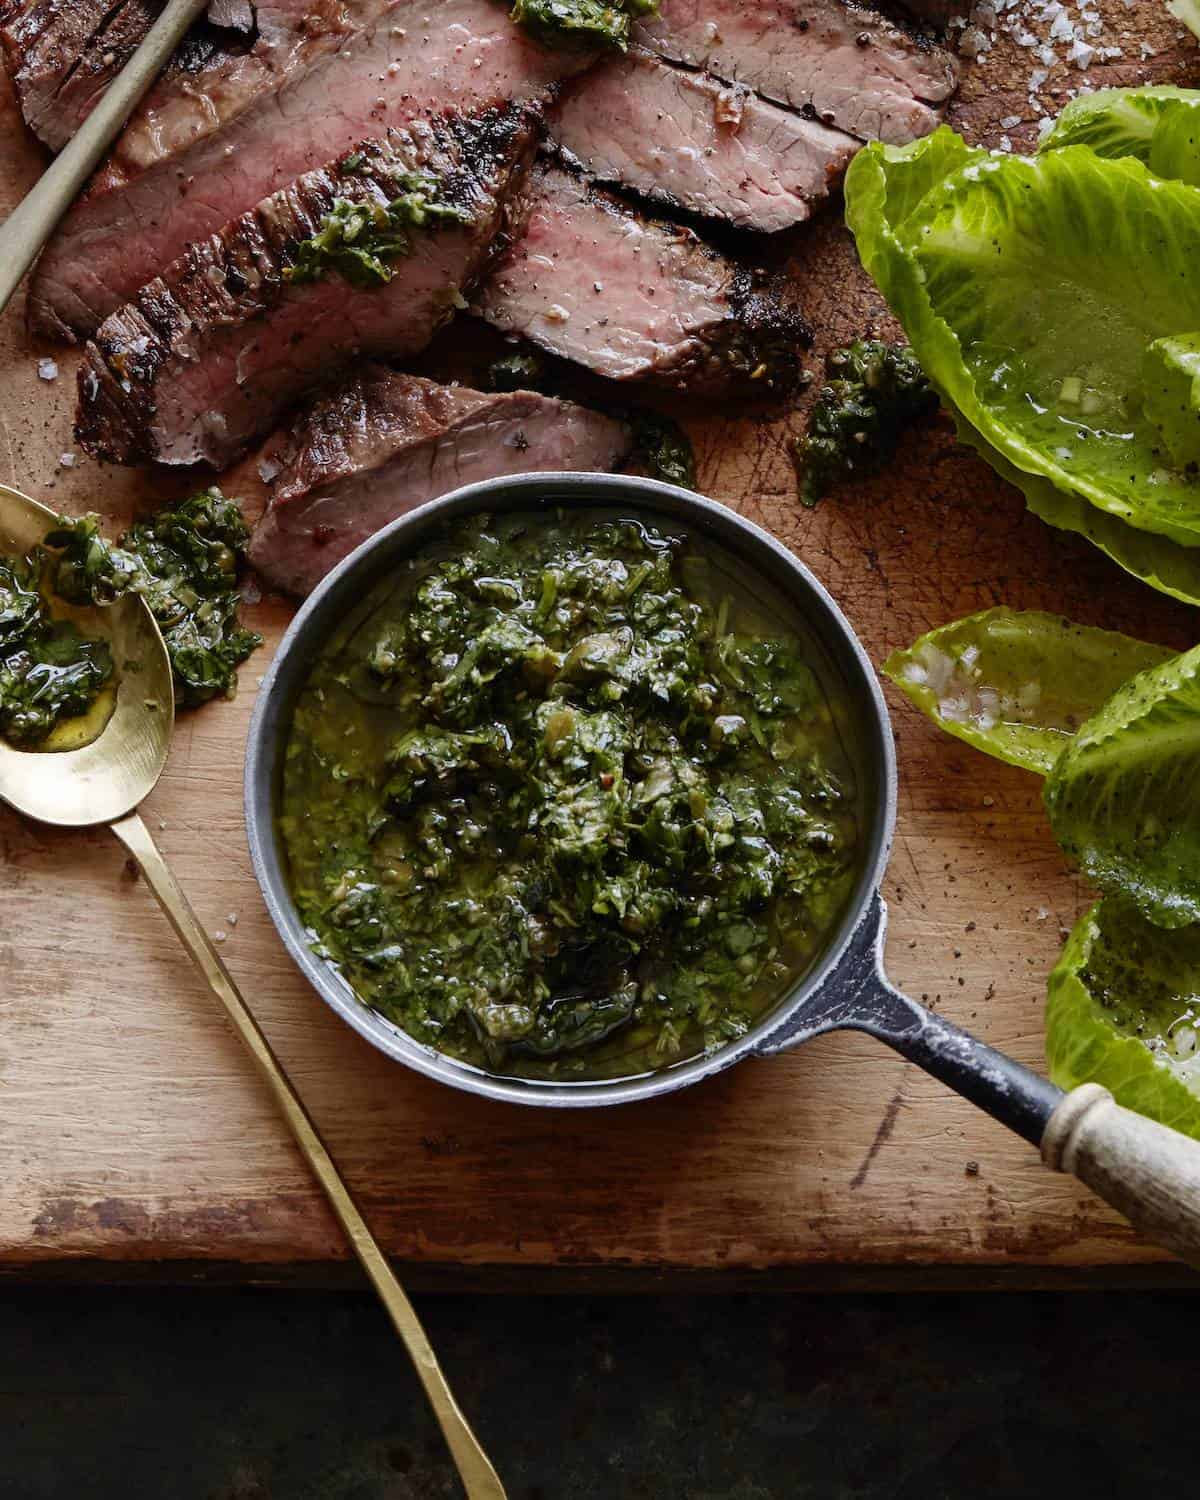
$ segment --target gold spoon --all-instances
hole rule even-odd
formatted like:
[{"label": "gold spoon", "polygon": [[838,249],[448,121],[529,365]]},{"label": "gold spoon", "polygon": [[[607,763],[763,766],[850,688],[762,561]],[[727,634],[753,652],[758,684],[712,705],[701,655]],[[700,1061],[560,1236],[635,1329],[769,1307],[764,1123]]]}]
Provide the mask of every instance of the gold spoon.
[{"label": "gold spoon", "polygon": [[[0,740],[0,798],[23,815],[46,824],[73,829],[107,823],[136,862],[162,908],[250,1054],[407,1349],[445,1437],[470,1500],[505,1500],[505,1491],[454,1398],[413,1307],[390,1268],[302,1102],[153,841],[137,809],[156,784],[166,763],[174,721],[174,696],[170,661],[156,622],[141,596],[125,596],[108,608],[94,610],[95,633],[106,636],[112,649],[117,687],[110,719],[90,743],[70,750],[21,751]],[[58,519],[53,511],[0,484],[0,555],[24,555],[40,542]]]},{"label": "gold spoon", "polygon": [[[505,1500],[505,1490],[457,1404],[416,1313],[389,1266],[305,1108],[162,857],[136,809],[158,782],[167,757],[175,717],[171,665],[157,624],[143,599],[130,595],[94,614],[95,632],[109,638],[118,680],[110,719],[95,737],[70,749],[58,734],[52,740],[61,750],[33,752],[16,750],[0,739],[0,798],[24,815],[50,825],[79,828],[107,823],[135,860],[175,930],[247,1048],[410,1355],[471,1500]],[[0,229],[0,312],[4,309],[50,234],[208,0],[169,0],[157,22],[79,130]],[[57,522],[55,512],[0,484],[0,555],[28,553]]]}]

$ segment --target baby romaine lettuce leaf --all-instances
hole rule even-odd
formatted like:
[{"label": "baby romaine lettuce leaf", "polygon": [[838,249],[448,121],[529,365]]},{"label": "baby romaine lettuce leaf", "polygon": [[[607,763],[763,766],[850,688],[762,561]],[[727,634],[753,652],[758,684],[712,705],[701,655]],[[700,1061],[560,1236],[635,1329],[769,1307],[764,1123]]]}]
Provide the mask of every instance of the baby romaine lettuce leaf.
[{"label": "baby romaine lettuce leaf", "polygon": [[1167,8],[1170,13],[1198,37],[1200,37],[1200,3],[1196,0],[1167,0]]},{"label": "baby romaine lettuce leaf", "polygon": [[1098,887],[1127,895],[1154,924],[1171,928],[1200,921],[1200,651],[1199,647],[1141,672],[1123,685],[1080,729],[1056,763],[1044,789],[1047,809],[1057,841]]},{"label": "baby romaine lettuce leaf", "polygon": [[1194,104],[1187,108],[1178,107],[1165,112],[1154,133],[1148,166],[1155,175],[1196,186],[1200,185],[1200,113]]},{"label": "baby romaine lettuce leaf", "polygon": [[1195,470],[1200,466],[1200,332],[1155,340],[1144,353],[1142,370],[1147,417],[1159,433],[1163,444],[1177,465]]},{"label": "baby romaine lettuce leaf", "polygon": [[1115,517],[1127,526],[1165,536],[1181,546],[1200,546],[1200,483],[1172,469],[1142,408],[1141,361],[1150,342],[1196,327],[1200,304],[1200,189],[1156,179],[1135,159],[1107,160],[1076,144],[1031,159],[974,152],[945,128],[908,148],[868,146],[857,157],[847,178],[847,216],[864,262],[887,296],[928,374],[947,404],[979,436],[985,457],[994,451],[1018,474],[1035,476]]},{"label": "baby romaine lettuce leaf", "polygon": [[949,733],[1006,762],[1047,776],[1078,729],[1128,678],[1171,657],[1169,651],[1118,633],[1079,625],[1045,612],[1019,612],[1000,607],[962,619],[923,635],[910,649],[893,653],[882,669],[921,710]]},{"label": "baby romaine lettuce leaf", "polygon": [[1072,933],[1049,981],[1046,1017],[1046,1048],[1051,1078],[1065,1090],[1093,1080],[1110,1089],[1118,1103],[1187,1134],[1200,1138],[1200,927],[1185,927],[1168,933],[1148,923],[1130,902],[1110,896],[1084,915]]},{"label": "baby romaine lettuce leaf", "polygon": [[1079,97],[1067,104],[1038,148],[1040,154],[1079,144],[1106,158],[1133,157],[1147,165],[1157,175],[1196,184],[1200,179],[1200,148],[1196,144],[1195,133],[1200,120],[1200,91],[1165,85],[1126,89],[1107,89]]},{"label": "baby romaine lettuce leaf", "polygon": [[956,412],[959,441],[976,449],[999,475],[1023,493],[1029,510],[1046,524],[1084,536],[1126,572],[1159,591],[1194,606],[1200,606],[1200,548],[1186,548],[1168,539],[1133,527],[1116,517],[1091,505],[1077,494],[1060,489],[1040,476],[1023,474],[985,442]]}]

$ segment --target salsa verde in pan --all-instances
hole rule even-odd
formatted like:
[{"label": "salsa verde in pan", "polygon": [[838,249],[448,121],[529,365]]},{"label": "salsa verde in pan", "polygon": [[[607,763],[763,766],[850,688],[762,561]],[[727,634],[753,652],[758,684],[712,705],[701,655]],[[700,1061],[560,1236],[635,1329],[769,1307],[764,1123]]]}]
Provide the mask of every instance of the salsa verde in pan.
[{"label": "salsa verde in pan", "polygon": [[801,637],[740,583],[735,562],[686,532],[594,510],[474,519],[447,532],[366,598],[316,661],[298,700],[288,741],[280,817],[294,896],[316,951],[336,966],[359,998],[422,1042],[483,1068],[515,1076],[564,1080],[634,1076],[738,1038],[822,950],[850,895],[860,850],[856,790],[827,681]]}]

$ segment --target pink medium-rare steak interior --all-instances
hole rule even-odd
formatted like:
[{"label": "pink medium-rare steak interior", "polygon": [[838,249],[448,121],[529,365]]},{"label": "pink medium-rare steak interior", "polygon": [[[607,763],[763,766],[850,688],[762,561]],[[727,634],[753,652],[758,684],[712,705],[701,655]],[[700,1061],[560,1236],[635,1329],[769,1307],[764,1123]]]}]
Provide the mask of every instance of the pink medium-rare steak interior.
[{"label": "pink medium-rare steak interior", "polygon": [[[324,32],[290,54],[286,70],[238,78],[239,104],[226,100],[224,128],[196,135],[189,146],[189,130],[165,125],[174,105],[164,104],[154,130],[143,133],[159,153],[156,158],[126,142],[67,218],[42,259],[31,290],[30,315],[34,327],[45,336],[86,335],[192,243],[206,237],[304,173],[325,165],[360,141],[443,109],[471,110],[510,99],[545,98],[557,80],[584,63],[578,54],[551,53],[529,41],[491,0],[442,0],[436,10],[418,0],[356,0],[355,14],[361,23],[335,46]],[[177,108],[190,118],[196,100],[184,95]]]},{"label": "pink medium-rare steak interior", "polygon": [[[426,345],[509,236],[509,203],[535,148],[541,114],[530,106],[509,105],[468,115],[452,113],[370,142],[333,167],[310,173],[194,248],[103,324],[80,370],[79,440],[92,454],[126,464],[151,457],[165,463],[225,466],[275,423],[289,403],[365,355],[411,356]],[[332,269],[315,282],[291,283],[285,276],[299,243],[319,231],[338,198],[384,203],[399,194],[414,169],[434,177],[442,197],[468,215],[465,224],[414,232],[411,253],[396,262],[390,283],[362,288]]]},{"label": "pink medium-rare steak interior", "polygon": [[808,332],[784,282],[765,277],[711,246],[689,229],[644,216],[555,164],[543,162],[535,169],[530,186],[531,205],[525,235],[506,253],[474,301],[475,311],[505,333],[522,335],[553,353],[616,381],[648,380],[712,395],[736,389],[764,394],[787,389],[795,379]]},{"label": "pink medium-rare steak interior", "polygon": [[874,11],[834,0],[664,0],[658,15],[638,21],[634,32],[639,43],[672,61],[707,70],[727,82],[741,82],[770,99],[794,108],[810,108],[821,121],[858,137],[900,144],[930,133],[940,121],[939,107],[953,94],[958,76],[951,54],[923,39],[915,38]]},{"label": "pink medium-rare steak interior", "polygon": [[527,471],[605,471],[614,468],[629,452],[631,440],[627,425],[578,405],[526,391],[488,394],[456,386],[449,387],[381,367],[370,367],[299,415],[289,430],[266,447],[279,467],[271,502],[254,532],[249,551],[252,562],[271,584],[301,596],[362,541],[409,509],[467,483]]},{"label": "pink medium-rare steak interior", "polygon": [[841,178],[859,143],[855,138],[762,99],[750,91],[665,62],[641,48],[632,48],[625,56],[607,60],[569,86],[550,123],[550,134],[569,155],[597,180],[623,185],[655,201],[765,232],[779,231],[804,221]]}]

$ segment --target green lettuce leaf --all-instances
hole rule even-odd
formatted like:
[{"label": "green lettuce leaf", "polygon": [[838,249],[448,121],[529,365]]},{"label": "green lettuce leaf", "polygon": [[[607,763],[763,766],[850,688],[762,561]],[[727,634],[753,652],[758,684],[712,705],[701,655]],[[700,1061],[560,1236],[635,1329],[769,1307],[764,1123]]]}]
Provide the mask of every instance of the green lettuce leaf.
[{"label": "green lettuce leaf", "polygon": [[952,623],[923,635],[910,649],[893,653],[882,668],[921,710],[949,733],[1010,764],[1047,776],[1076,732],[1130,677],[1171,657],[1167,650],[1117,633],[1074,624],[1060,617],[1040,612],[1019,612],[1000,607]]},{"label": "green lettuce leaf", "polygon": [[1166,932],[1147,923],[1129,902],[1109,897],[1086,914],[1076,926],[1049,981],[1046,1017],[1046,1050],[1051,1078],[1065,1090],[1093,1080],[1109,1088],[1120,1104],[1192,1136],[1200,1136],[1200,928],[1192,927]]},{"label": "green lettuce leaf", "polygon": [[1133,157],[1148,166],[1156,175],[1174,178],[1196,185],[1200,178],[1200,152],[1195,143],[1195,131],[1200,119],[1200,91],[1164,85],[1127,89],[1106,89],[1074,99],[1063,110],[1039,147],[1039,155],[1073,145],[1085,146],[1105,158]]},{"label": "green lettuce leaf", "polygon": [[1200,650],[1199,646],[1138,674],[1126,683],[1081,728],[1056,763],[1045,788],[1046,805],[1057,841],[1098,887],[1128,895],[1151,921],[1164,928],[1200,922]]},{"label": "green lettuce leaf", "polygon": [[1075,493],[1059,489],[1047,479],[1022,473],[986,443],[954,412],[960,441],[976,450],[997,473],[1023,493],[1028,509],[1046,524],[1084,536],[1126,572],[1159,591],[1194,606],[1200,606],[1200,548],[1186,548],[1173,541],[1136,528],[1095,507]]},{"label": "green lettuce leaf", "polygon": [[1200,39],[1200,3],[1196,0],[1167,0],[1167,10]]},{"label": "green lettuce leaf", "polygon": [[1157,340],[1149,345],[1143,358],[1143,376],[1147,417],[1160,435],[1161,442],[1177,465],[1191,468],[1194,473],[1200,465],[1200,332]]},{"label": "green lettuce leaf", "polygon": [[1157,176],[1180,181],[1195,186],[1200,185],[1200,113],[1194,103],[1185,108],[1177,107],[1166,112],[1156,128],[1151,144],[1149,168]]},{"label": "green lettuce leaf", "polygon": [[1140,363],[1150,342],[1199,326],[1200,189],[1156,179],[1135,159],[1105,160],[1084,146],[1066,146],[1031,160],[972,151],[945,128],[906,149],[869,145],[857,157],[847,177],[847,216],[864,262],[885,293],[932,381],[948,405],[1011,470],[1046,481],[1133,528],[1165,536],[1181,546],[1200,546],[1200,486],[1192,476],[1172,470],[1143,408]]}]

